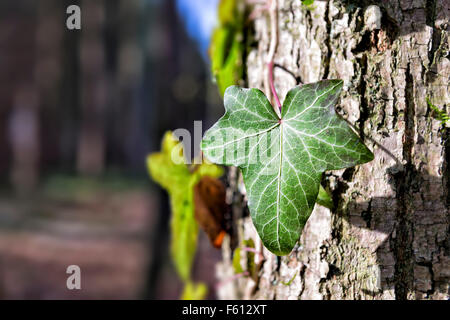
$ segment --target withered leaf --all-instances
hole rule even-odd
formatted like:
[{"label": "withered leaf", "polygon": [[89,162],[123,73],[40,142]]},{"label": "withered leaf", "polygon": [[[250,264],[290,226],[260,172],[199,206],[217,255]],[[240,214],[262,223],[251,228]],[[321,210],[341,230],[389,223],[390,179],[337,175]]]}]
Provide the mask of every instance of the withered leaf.
[{"label": "withered leaf", "polygon": [[220,180],[204,175],[196,185],[194,189],[195,218],[200,227],[205,231],[214,247],[220,248],[224,237],[226,233],[225,226],[225,214],[227,209],[225,199],[225,188],[223,184]]}]

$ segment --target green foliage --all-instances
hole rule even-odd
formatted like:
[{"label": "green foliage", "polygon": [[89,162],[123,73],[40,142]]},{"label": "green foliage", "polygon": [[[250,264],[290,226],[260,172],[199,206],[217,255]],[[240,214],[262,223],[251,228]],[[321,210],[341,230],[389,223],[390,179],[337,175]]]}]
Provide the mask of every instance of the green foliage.
[{"label": "green foliage", "polygon": [[243,78],[243,59],[244,45],[243,40],[244,18],[243,10],[239,9],[237,0],[221,0],[219,6],[219,24],[212,36],[210,49],[210,53],[212,73],[217,83],[221,95],[223,95],[227,87],[238,83]]},{"label": "green foliage", "polygon": [[[234,250],[233,259],[232,263],[235,274],[243,273],[244,271],[248,271],[251,277],[255,277],[256,275],[255,253],[250,251],[246,251],[246,265],[242,267],[241,260],[242,249],[243,248],[239,247]],[[242,244],[244,248],[248,248],[255,249],[255,245],[253,239],[244,240]]]},{"label": "green foliage", "polygon": [[291,279],[287,282],[281,282],[282,284],[286,286],[290,286],[295,279],[298,273],[298,270]]},{"label": "green foliage", "polygon": [[[255,263],[255,253],[250,251],[248,251],[247,254],[247,270],[252,278],[256,278],[256,267],[257,267]],[[244,240],[244,243],[242,244],[248,248],[250,248],[255,249],[255,245],[253,239],[247,239],[249,240]]]},{"label": "green foliage", "polygon": [[442,122],[441,123],[444,127],[450,120],[450,115],[449,115],[444,111],[446,110],[440,110],[438,107],[431,103],[430,99],[427,96],[426,100],[429,107],[429,108],[433,110],[435,114],[434,117],[436,119]]},{"label": "green foliage", "polygon": [[206,285],[202,283],[195,284],[190,281],[186,283],[182,294],[181,297],[182,300],[201,300],[205,299],[206,296],[208,291]]},{"label": "green foliage", "polygon": [[302,5],[305,9],[309,10],[313,10],[317,7],[315,6],[314,5],[314,0],[302,0]]},{"label": "green foliage", "polygon": [[[148,168],[152,179],[166,189],[170,197],[172,214],[171,221],[171,255],[177,271],[182,280],[189,284],[191,270],[197,246],[198,226],[194,216],[194,208],[193,189],[203,176],[220,177],[223,173],[223,169],[215,165],[207,163],[190,167],[185,164],[182,148],[182,144],[176,140],[171,132],[167,132],[163,139],[161,152],[152,154],[147,159]],[[193,288],[185,288],[190,293],[196,292]]]},{"label": "green foliage", "polygon": [[241,264],[241,249],[242,248],[238,247],[234,250],[232,263],[234,272],[236,274],[243,273],[244,271],[244,270]]},{"label": "green foliage", "polygon": [[316,203],[325,207],[330,208],[328,209],[333,209],[334,205],[330,195],[329,194],[320,184],[319,189],[319,191],[318,196],[316,200]]},{"label": "green foliage", "polygon": [[334,107],[344,83],[340,80],[324,80],[316,83],[295,87],[289,91],[283,105],[280,119],[263,93],[257,89],[244,89],[233,85],[226,90],[224,99],[225,115],[211,128],[207,131],[202,142],[202,149],[206,157],[215,163],[236,166],[241,169],[246,187],[249,208],[253,222],[264,244],[269,250],[278,255],[287,255],[296,243],[306,222],[312,211],[318,195],[322,173],[326,170],[337,170],[373,160],[373,155],[344,120],[335,113]]}]

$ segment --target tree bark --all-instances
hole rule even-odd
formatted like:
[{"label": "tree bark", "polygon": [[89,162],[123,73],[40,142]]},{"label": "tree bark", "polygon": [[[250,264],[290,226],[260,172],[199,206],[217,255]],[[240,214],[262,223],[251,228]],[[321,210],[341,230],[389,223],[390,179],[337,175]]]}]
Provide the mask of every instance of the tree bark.
[{"label": "tree bark", "polygon": [[[221,285],[218,290],[219,298],[244,299],[449,299],[450,257],[449,222],[449,161],[450,156],[449,129],[437,119],[427,104],[427,97],[435,105],[449,113],[448,94],[450,67],[448,52],[448,24],[449,2],[445,0],[347,1],[316,1],[307,8],[298,0],[278,0],[278,42],[275,58],[275,85],[281,99],[295,85],[331,78],[342,78],[345,84],[340,103],[336,109],[355,129],[376,157],[372,162],[353,168],[328,172],[324,175],[323,184],[332,193],[335,207],[332,211],[317,204],[304,229],[298,245],[289,256],[278,257],[263,248],[246,209],[245,190],[238,170],[233,168],[229,172],[228,200],[232,206],[234,231],[232,239],[223,244],[223,260],[216,268]],[[246,59],[248,86],[264,89],[265,64],[270,42],[270,24],[266,13],[253,21],[252,41]],[[258,271],[254,277],[245,276],[233,281],[232,250],[251,237],[263,256],[255,255]]]}]

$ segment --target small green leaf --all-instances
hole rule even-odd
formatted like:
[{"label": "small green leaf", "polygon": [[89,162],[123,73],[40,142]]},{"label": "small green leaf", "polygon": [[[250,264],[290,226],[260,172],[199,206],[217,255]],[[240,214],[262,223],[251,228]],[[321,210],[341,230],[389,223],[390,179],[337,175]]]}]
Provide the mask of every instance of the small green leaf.
[{"label": "small green leaf", "polygon": [[302,4],[306,6],[310,6],[310,5],[314,4],[314,0],[302,0]]},{"label": "small green leaf", "polygon": [[306,10],[310,10],[311,11],[315,9],[317,7],[315,6],[314,5],[314,0],[302,0],[302,5]]},{"label": "small green leaf", "polygon": [[281,282],[282,284],[286,286],[290,286],[295,279],[298,273],[298,270],[291,279],[287,282]]},{"label": "small green leaf", "polygon": [[277,114],[264,94],[259,89],[244,89],[233,85],[226,90],[224,99],[225,115],[211,128],[207,131],[202,142],[202,149],[206,157],[215,163],[236,166],[241,169],[247,192],[248,204],[253,222],[264,244],[269,250],[278,255],[286,255],[291,251],[299,238],[303,228],[314,207],[319,191],[321,176],[324,171],[340,169],[371,161],[373,155],[346,122],[335,113],[334,107],[343,85],[342,80],[325,80],[296,87],[289,91],[283,104],[281,118]]},{"label": "small green leaf", "polygon": [[251,277],[256,277],[256,267],[255,260],[255,253],[251,251],[247,251],[244,253],[246,256],[246,265],[243,267],[241,264],[241,256],[244,248],[255,249],[255,245],[253,239],[248,239],[243,241],[242,246],[244,247],[239,247],[234,250],[233,259],[232,264],[233,262],[233,267],[235,274],[243,273],[243,272],[247,271]]},{"label": "small green leaf", "polygon": [[318,196],[316,200],[316,203],[325,207],[331,210],[332,208],[333,210],[334,205],[331,197],[325,189],[320,185],[319,190]]},{"label": "small green leaf", "polygon": [[[255,263],[255,253],[250,251],[248,251],[247,254],[247,270],[252,278],[256,278],[256,269],[257,267]],[[243,245],[248,248],[255,249],[255,245],[253,239],[249,238],[251,239],[244,240]]]},{"label": "small green leaf", "polygon": [[163,139],[161,152],[150,155],[147,159],[148,168],[152,179],[161,185],[169,193],[172,213],[171,224],[171,255],[177,271],[179,275],[184,281],[188,281],[190,277],[190,273],[197,245],[198,226],[194,216],[194,210],[193,189],[203,176],[220,177],[223,173],[223,169],[215,165],[204,162],[204,163],[195,167],[189,168],[185,163],[182,150],[182,144],[177,141],[171,132],[167,132]]},{"label": "small green leaf", "polygon": [[219,6],[218,14],[219,18],[219,24],[213,33],[211,40],[210,53],[212,73],[217,83],[221,95],[223,95],[227,87],[238,83],[242,79],[244,67],[243,60],[244,45],[243,41],[244,19],[243,10],[240,9],[236,0],[221,0]]},{"label": "small green leaf", "polygon": [[189,281],[190,282],[187,282],[184,288],[181,298],[183,300],[204,300],[208,292],[207,286],[203,283],[196,283],[196,284]]},{"label": "small green leaf", "polygon": [[243,268],[241,264],[241,249],[242,248],[238,247],[234,250],[233,256],[233,260],[232,263],[235,275],[236,274],[238,274],[244,272]]},{"label": "small green leaf", "polygon": [[431,101],[427,96],[426,100],[429,107],[430,108],[434,111],[435,115],[435,119],[439,120],[444,125],[446,125],[447,122],[450,121],[450,115],[449,115],[443,110],[441,110],[431,102]]}]

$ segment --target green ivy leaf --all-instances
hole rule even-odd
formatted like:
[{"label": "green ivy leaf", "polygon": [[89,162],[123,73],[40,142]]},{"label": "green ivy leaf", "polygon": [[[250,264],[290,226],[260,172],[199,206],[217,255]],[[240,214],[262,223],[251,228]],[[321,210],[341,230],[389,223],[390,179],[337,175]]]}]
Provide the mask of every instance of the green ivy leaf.
[{"label": "green ivy leaf", "polygon": [[161,185],[169,193],[172,213],[171,222],[171,255],[178,273],[183,281],[188,281],[190,277],[190,273],[197,245],[198,227],[197,223],[194,217],[194,208],[193,189],[203,176],[220,177],[223,173],[223,169],[215,165],[205,162],[200,165],[189,167],[185,164],[183,153],[182,144],[176,140],[171,132],[167,132],[163,139],[161,152],[152,154],[147,158],[148,168],[152,179]]},{"label": "green ivy leaf", "polygon": [[214,31],[211,39],[211,43],[209,52],[211,60],[211,67],[212,73],[217,83],[221,95],[223,95],[227,87],[238,83],[242,79],[243,73],[243,59],[244,45],[243,40],[244,18],[243,10],[239,8],[237,0],[221,0],[218,9],[219,25]]},{"label": "green ivy leaf", "polygon": [[344,120],[335,113],[334,107],[343,85],[342,80],[325,80],[296,87],[289,91],[283,105],[280,119],[263,93],[257,89],[244,89],[233,85],[226,90],[224,100],[225,114],[214,126],[207,131],[202,142],[202,149],[206,157],[215,163],[240,167],[242,171],[247,192],[248,204],[253,222],[264,244],[269,250],[278,255],[286,255],[291,251],[299,238],[301,231],[312,211],[318,195],[322,173],[326,170],[340,169],[371,161],[374,156]]}]

